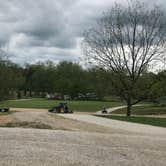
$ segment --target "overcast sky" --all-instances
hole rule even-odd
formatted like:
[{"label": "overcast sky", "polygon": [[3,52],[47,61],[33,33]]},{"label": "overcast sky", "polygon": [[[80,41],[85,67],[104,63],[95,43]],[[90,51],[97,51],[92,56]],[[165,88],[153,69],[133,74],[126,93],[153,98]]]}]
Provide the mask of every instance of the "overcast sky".
[{"label": "overcast sky", "polygon": [[[85,30],[89,28],[102,13],[103,11],[108,9],[114,4],[114,0],[0,0],[0,42],[1,48],[5,49],[11,56],[11,58],[13,61],[22,65],[26,63],[35,63],[39,61],[43,61],[50,60],[57,62],[64,60],[78,62],[80,57],[82,56],[80,45],[82,39],[82,35]],[[150,0],[158,4],[166,6],[166,0]],[[116,2],[125,3],[126,0],[116,0]]]}]

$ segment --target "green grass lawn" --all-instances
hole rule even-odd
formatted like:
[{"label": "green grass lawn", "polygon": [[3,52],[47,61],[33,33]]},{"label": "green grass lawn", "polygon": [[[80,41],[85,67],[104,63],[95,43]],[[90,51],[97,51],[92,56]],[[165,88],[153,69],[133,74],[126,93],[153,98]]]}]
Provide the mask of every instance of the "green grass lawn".
[{"label": "green grass lawn", "polygon": [[[156,106],[150,105],[149,103],[149,105],[134,107],[132,109],[132,114],[137,115],[159,115],[166,114],[166,107]],[[112,112],[114,114],[126,114],[126,108],[122,108],[124,109],[120,109]]]},{"label": "green grass lawn", "polygon": [[47,109],[53,106],[57,105],[61,102],[67,102],[71,110],[75,111],[86,112],[95,112],[102,109],[104,107],[113,107],[123,105],[123,103],[117,102],[110,102],[92,101],[59,101],[36,98],[37,99],[23,100],[10,100],[2,102],[0,102],[0,107],[7,107],[24,108],[45,108]]},{"label": "green grass lawn", "polygon": [[112,119],[117,120],[130,122],[144,124],[152,125],[153,126],[166,127],[166,118],[162,118],[148,117],[129,117],[121,116],[105,115],[96,115],[96,116]]}]

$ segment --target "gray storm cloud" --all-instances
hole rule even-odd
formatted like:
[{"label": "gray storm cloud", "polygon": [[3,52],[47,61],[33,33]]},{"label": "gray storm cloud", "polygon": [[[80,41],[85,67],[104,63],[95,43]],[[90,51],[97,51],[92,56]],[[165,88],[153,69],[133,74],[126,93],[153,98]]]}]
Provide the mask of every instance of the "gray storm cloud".
[{"label": "gray storm cloud", "polygon": [[[114,2],[114,0],[47,0],[27,0],[29,1],[21,0],[0,0],[0,44],[2,48],[7,48],[8,52],[12,55],[11,59],[15,62],[20,64],[29,63],[34,63],[38,61],[52,60],[56,62],[63,60],[75,61],[79,61],[79,57],[82,55],[80,47],[83,32],[95,22],[98,17],[102,14],[102,11],[107,10]],[[156,4],[161,4],[162,6],[166,6],[165,0],[158,0]],[[126,0],[117,0],[121,3],[126,3]]]}]

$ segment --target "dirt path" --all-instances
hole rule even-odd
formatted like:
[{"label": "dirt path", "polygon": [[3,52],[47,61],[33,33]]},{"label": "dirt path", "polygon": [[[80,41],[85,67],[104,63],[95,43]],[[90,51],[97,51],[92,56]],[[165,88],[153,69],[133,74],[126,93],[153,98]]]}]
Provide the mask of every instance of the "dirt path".
[{"label": "dirt path", "polygon": [[11,111],[16,112],[14,111],[19,112],[47,112],[47,109],[43,109],[29,108],[10,108]]},{"label": "dirt path", "polygon": [[[107,108],[107,110],[108,114],[109,114],[114,111],[125,108],[127,108],[127,106],[116,106],[118,107]],[[102,110],[98,111],[97,110],[96,114],[102,114]],[[133,107],[143,106],[140,104],[136,104],[138,105],[134,105]]]}]

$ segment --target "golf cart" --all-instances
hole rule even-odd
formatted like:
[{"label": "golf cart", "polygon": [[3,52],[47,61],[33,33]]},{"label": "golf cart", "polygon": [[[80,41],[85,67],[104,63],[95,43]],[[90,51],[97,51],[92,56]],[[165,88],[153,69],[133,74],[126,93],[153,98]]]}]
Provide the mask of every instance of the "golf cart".
[{"label": "golf cart", "polygon": [[69,111],[69,106],[68,108],[67,103],[61,103],[57,106],[55,106],[48,110],[49,112],[56,113],[73,113],[70,109]]},{"label": "golf cart", "polygon": [[9,112],[9,108],[0,108],[0,112]]}]

